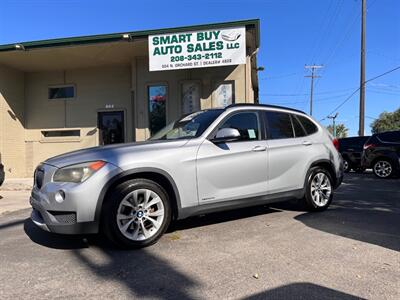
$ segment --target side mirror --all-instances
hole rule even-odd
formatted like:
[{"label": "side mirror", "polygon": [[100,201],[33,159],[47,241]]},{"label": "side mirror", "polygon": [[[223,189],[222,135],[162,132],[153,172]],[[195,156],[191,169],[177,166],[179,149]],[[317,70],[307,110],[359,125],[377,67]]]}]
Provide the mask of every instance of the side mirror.
[{"label": "side mirror", "polygon": [[241,136],[239,131],[237,129],[233,128],[223,128],[218,130],[215,137],[212,141],[213,142],[217,143],[230,142],[239,140]]}]

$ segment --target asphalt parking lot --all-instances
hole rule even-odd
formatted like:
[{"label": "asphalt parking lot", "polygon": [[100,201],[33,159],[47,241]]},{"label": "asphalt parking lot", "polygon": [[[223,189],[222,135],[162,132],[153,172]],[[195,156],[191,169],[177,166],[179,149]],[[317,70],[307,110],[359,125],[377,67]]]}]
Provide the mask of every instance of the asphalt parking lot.
[{"label": "asphalt parking lot", "polygon": [[292,203],[238,210],[188,219],[175,224],[158,244],[146,249],[131,251],[123,251],[111,248],[96,237],[69,237],[53,235],[36,228],[28,218],[30,211],[26,209],[0,215],[0,299],[28,298],[32,299],[55,298],[112,298],[201,299],[267,299],[271,298],[300,299],[400,299],[400,179],[380,180],[369,174],[349,174],[336,192],[333,204],[328,211],[321,213],[309,213],[302,211]]}]

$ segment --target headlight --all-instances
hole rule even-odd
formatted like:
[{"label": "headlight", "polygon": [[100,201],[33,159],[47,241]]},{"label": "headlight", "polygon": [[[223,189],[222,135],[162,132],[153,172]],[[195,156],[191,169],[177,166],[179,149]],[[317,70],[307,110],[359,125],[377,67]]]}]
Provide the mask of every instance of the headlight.
[{"label": "headlight", "polygon": [[53,182],[69,182],[80,183],[84,181],[93,175],[97,171],[103,167],[106,163],[103,161],[93,161],[95,162],[90,162],[73,165],[58,169],[55,173],[53,177]]}]

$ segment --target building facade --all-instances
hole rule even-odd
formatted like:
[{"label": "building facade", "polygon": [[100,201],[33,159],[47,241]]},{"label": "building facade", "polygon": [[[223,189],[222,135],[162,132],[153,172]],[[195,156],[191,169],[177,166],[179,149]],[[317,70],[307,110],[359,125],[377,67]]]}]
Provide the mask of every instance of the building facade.
[{"label": "building facade", "polygon": [[259,47],[259,20],[242,21],[176,28],[31,42],[0,46],[0,149],[1,161],[5,167],[7,177],[20,177],[31,176],[37,164],[51,156],[78,149],[101,145],[147,140],[151,134],[182,115],[201,109],[225,106],[234,103],[258,101],[258,86],[256,53]]}]

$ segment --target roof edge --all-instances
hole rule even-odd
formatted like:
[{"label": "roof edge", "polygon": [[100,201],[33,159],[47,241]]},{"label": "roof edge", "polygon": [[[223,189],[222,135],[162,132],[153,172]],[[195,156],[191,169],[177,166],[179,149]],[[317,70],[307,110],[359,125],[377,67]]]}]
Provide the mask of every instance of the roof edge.
[{"label": "roof edge", "polygon": [[42,40],[36,41],[22,42],[0,45],[0,52],[9,51],[19,51],[16,47],[16,45],[22,45],[22,48],[26,50],[32,49],[53,47],[68,46],[91,44],[111,42],[121,41],[124,40],[123,34],[124,35],[128,34],[132,40],[133,39],[143,38],[150,35],[176,32],[193,31],[205,29],[211,29],[220,27],[227,28],[227,27],[240,26],[253,27],[256,31],[256,48],[258,48],[260,43],[260,19],[249,19],[245,20],[233,21],[228,22],[194,25],[188,26],[157,29],[123,32],[108,34],[93,35],[62,38]]}]

